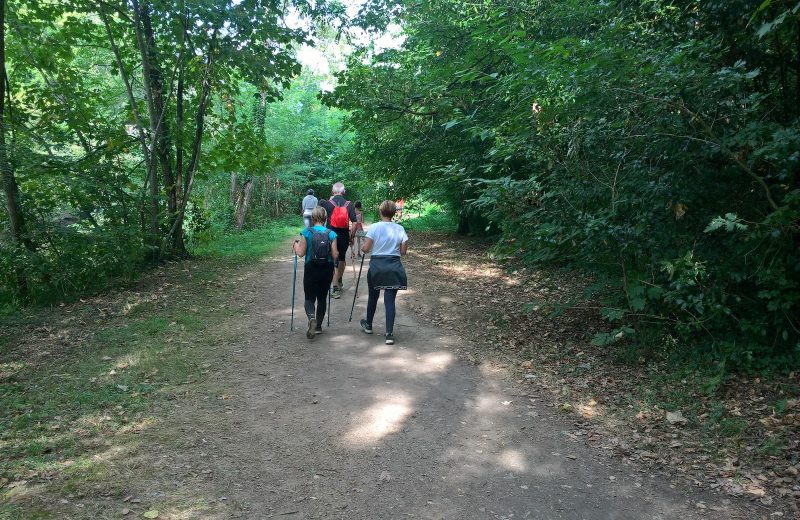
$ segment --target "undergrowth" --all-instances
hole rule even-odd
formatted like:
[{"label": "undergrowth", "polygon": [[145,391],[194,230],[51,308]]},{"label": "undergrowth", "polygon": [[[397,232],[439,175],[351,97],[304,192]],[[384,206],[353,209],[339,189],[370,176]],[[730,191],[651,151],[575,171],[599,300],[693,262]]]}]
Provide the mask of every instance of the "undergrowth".
[{"label": "undergrowth", "polygon": [[127,460],[137,448],[137,433],[157,425],[170,408],[170,403],[194,391],[194,384],[206,379],[213,351],[222,339],[213,335],[219,324],[236,316],[237,311],[228,306],[221,284],[231,269],[274,252],[290,235],[293,221],[286,219],[271,223],[267,228],[222,237],[197,249],[195,260],[167,265],[144,277],[135,291],[99,296],[78,304],[48,309],[31,309],[0,319],[0,453],[0,518],[50,517],[51,507],[39,507],[25,497],[31,485],[57,485],[59,497],[71,493],[113,495],[123,492],[125,479],[112,478],[122,460]]}]

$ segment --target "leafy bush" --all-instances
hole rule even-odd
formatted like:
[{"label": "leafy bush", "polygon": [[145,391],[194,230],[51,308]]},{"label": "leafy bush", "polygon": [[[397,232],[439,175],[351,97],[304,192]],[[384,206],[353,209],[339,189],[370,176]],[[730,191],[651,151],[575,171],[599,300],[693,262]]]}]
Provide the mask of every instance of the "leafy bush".
[{"label": "leafy bush", "polygon": [[400,9],[406,40],[401,48],[354,55],[327,102],[352,111],[349,122],[357,131],[354,147],[360,167],[381,179],[389,175],[399,193],[432,192],[459,217],[461,230],[501,230],[506,240],[497,245],[526,262],[564,265],[590,273],[599,285],[610,330],[595,338],[596,345],[636,340],[647,328],[678,339],[663,344],[685,349],[712,366],[749,370],[791,369],[800,363],[800,106],[800,70],[790,67],[799,29],[795,21],[800,5],[795,2],[708,2],[688,4],[652,2],[491,1],[478,6],[458,0],[422,3]]}]

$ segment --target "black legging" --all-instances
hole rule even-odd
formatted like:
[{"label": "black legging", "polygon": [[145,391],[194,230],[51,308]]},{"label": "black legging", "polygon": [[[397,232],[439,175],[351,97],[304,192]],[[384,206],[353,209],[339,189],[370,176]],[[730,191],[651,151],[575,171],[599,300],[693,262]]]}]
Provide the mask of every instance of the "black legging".
[{"label": "black legging", "polygon": [[[386,333],[393,333],[393,328],[396,312],[395,301],[398,289],[384,289],[384,300],[386,316]],[[367,314],[366,320],[371,327],[377,307],[378,300],[380,295],[380,289],[373,289],[369,283],[368,293]]]},{"label": "black legging", "polygon": [[327,296],[333,278],[334,270],[333,264],[322,266],[309,263],[305,267],[303,282],[304,294],[304,309],[309,319],[315,319],[317,323],[317,327],[321,327],[327,308]]}]

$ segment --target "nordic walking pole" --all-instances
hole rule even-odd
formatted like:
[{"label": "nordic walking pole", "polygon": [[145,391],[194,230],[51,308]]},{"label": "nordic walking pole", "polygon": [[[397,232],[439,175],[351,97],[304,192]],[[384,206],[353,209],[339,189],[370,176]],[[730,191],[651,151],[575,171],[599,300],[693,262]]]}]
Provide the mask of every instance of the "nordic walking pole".
[{"label": "nordic walking pole", "polygon": [[362,254],[360,266],[357,280],[354,292],[353,305],[352,303],[350,316],[348,321],[351,323],[354,310],[355,303],[357,296],[358,289],[364,261],[366,254]]},{"label": "nordic walking pole", "polygon": [[294,306],[295,302],[296,280],[297,268],[297,255],[295,251],[294,256],[294,266],[292,288],[292,301],[291,312],[290,331],[294,331],[293,330]]}]

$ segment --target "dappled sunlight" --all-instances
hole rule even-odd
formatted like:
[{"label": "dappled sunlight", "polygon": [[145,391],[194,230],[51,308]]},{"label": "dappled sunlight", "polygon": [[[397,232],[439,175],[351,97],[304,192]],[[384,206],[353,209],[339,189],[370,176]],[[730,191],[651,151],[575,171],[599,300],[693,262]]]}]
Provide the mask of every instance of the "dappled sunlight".
[{"label": "dappled sunlight", "polygon": [[501,453],[498,457],[498,463],[504,468],[510,471],[519,472],[524,472],[528,470],[528,465],[523,454],[520,450],[508,449]]},{"label": "dappled sunlight", "polygon": [[196,505],[182,508],[174,507],[167,508],[161,511],[168,518],[172,520],[192,520],[200,518],[207,520],[220,520],[230,518],[230,511],[210,511],[208,505]]},{"label": "dappled sunlight", "polygon": [[602,415],[603,411],[602,407],[598,407],[598,402],[595,398],[591,398],[586,401],[578,404],[576,408],[581,416],[587,419],[591,419],[596,418]]},{"label": "dappled sunlight", "polygon": [[11,362],[4,362],[0,363],[0,381],[11,377],[18,373],[26,367],[26,364],[20,361],[13,361]]},{"label": "dappled sunlight", "polygon": [[421,354],[411,349],[400,349],[395,346],[389,346],[382,344],[372,347],[365,353],[361,353],[351,356],[345,342],[339,349],[346,355],[346,359],[351,365],[377,371],[388,375],[399,372],[410,377],[421,375],[442,374],[455,361],[455,357],[450,352],[437,351]]},{"label": "dappled sunlight", "polygon": [[388,435],[399,431],[404,421],[412,412],[413,398],[402,392],[387,392],[376,398],[377,402],[358,415],[354,421],[356,425],[346,433],[345,439],[348,443],[359,446],[367,446],[379,441]]},{"label": "dappled sunlight", "polygon": [[502,403],[510,403],[506,398],[501,395],[493,394],[482,394],[467,402],[467,409],[484,416],[497,414],[503,412],[502,407],[510,405],[505,405]]},{"label": "dappled sunlight", "polygon": [[129,353],[121,356],[115,361],[113,365],[115,370],[123,370],[132,368],[140,364],[141,360],[141,350],[133,353]]}]

